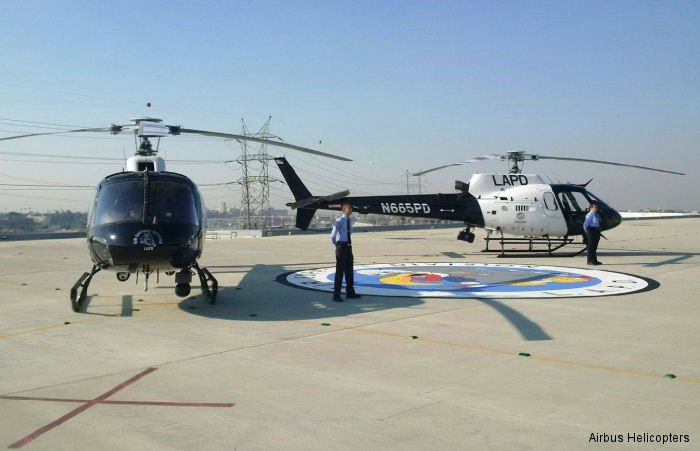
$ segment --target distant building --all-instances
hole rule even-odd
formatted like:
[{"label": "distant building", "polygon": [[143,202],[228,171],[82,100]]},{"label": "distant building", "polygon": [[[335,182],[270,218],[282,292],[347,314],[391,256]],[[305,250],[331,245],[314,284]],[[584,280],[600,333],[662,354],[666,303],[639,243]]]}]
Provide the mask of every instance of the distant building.
[{"label": "distant building", "polygon": [[227,213],[227,207],[226,202],[221,202],[219,209],[219,213]]}]

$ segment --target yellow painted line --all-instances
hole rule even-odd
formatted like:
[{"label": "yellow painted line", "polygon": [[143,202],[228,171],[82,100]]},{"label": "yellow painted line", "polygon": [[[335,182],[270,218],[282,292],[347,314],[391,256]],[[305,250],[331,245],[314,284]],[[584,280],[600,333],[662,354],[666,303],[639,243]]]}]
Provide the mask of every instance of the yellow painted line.
[{"label": "yellow painted line", "polygon": [[[11,333],[0,335],[0,339],[39,332],[56,328],[67,326],[66,324],[60,323],[32,329]],[[137,310],[147,310],[155,308],[166,307],[180,303],[178,302],[173,302],[171,303],[161,303],[141,305]],[[89,318],[89,319],[70,321],[70,324],[75,324],[101,320],[102,318]],[[107,317],[121,317],[121,314],[115,314],[113,315],[104,315]]]},{"label": "yellow painted line", "polygon": [[[523,358],[527,358],[566,365],[581,367],[619,373],[658,378],[665,378],[664,374],[653,373],[621,368],[557,358],[535,355],[531,355]],[[484,347],[420,337],[418,337],[414,340],[439,345],[455,347],[464,349],[480,351],[520,357],[520,353],[501,349]],[[413,336],[367,329],[357,326],[346,326],[334,324],[328,324],[328,326],[336,329],[353,331],[388,336],[405,339],[414,337]],[[686,377],[676,376],[676,380],[695,383],[700,383],[700,379]],[[317,322],[301,320],[290,320],[288,321],[303,324],[320,326],[323,324]]]},{"label": "yellow painted line", "polygon": [[[36,288],[45,290],[50,291],[62,291],[67,292],[71,291],[67,288],[55,287],[49,287],[45,286],[13,281],[0,280],[0,283],[10,285],[20,286],[30,288]],[[143,292],[144,296],[153,297],[161,297],[172,296],[172,294],[170,293]],[[94,297],[98,297],[102,298],[109,297],[121,298],[122,294],[92,294],[88,293],[88,296]],[[136,298],[138,295],[131,294]]]},{"label": "yellow painted line", "polygon": [[[64,327],[68,325],[61,323],[28,330],[6,334],[0,335],[0,339],[21,335],[33,333],[51,329],[55,328]],[[92,321],[98,320],[98,318],[74,321],[70,321],[70,324],[82,323]]]},{"label": "yellow painted line", "polygon": [[[660,374],[607,366],[589,363],[536,355],[531,355],[527,358],[555,363],[619,373],[658,378],[665,378],[665,375]],[[505,355],[520,356],[518,352],[440,340],[418,337],[415,340],[433,344]],[[403,339],[412,338],[412,336],[363,328],[359,326],[347,326],[335,324],[328,324],[328,326],[340,330],[354,331]],[[65,326],[63,323],[8,334],[0,335],[0,339],[43,331]],[[137,310],[143,310],[178,305],[180,301],[174,302],[141,304]],[[322,326],[322,323],[305,320],[282,320],[300,324]],[[700,379],[676,376],[676,380],[695,383],[700,383]],[[71,321],[71,324],[100,320],[99,318]],[[4,281],[0,281],[0,283],[20,285],[22,283]],[[30,286],[55,291],[51,288],[32,285]]]},{"label": "yellow painted line", "polygon": [[493,348],[484,347],[452,342],[431,339],[418,337],[417,340],[424,341],[429,343],[449,346],[462,348],[463,349],[475,350],[493,353],[496,353],[508,355],[518,356],[519,353],[510,351]]},{"label": "yellow painted line", "polygon": [[52,325],[39,328],[12,333],[1,335],[0,334],[0,339],[26,334],[42,331],[60,327],[65,325],[63,324],[54,324],[56,325]]},{"label": "yellow painted line", "polygon": [[0,280],[0,284],[1,283],[9,285],[24,286],[33,288],[37,288],[50,291],[65,291],[61,288],[60,290],[56,290],[56,287],[52,287],[54,288],[38,285],[28,284],[20,282],[8,281]]},{"label": "yellow painted line", "polygon": [[180,304],[181,301],[177,301],[175,302],[160,303],[146,304],[134,304],[138,310],[147,310],[151,309],[156,308],[166,307]]}]

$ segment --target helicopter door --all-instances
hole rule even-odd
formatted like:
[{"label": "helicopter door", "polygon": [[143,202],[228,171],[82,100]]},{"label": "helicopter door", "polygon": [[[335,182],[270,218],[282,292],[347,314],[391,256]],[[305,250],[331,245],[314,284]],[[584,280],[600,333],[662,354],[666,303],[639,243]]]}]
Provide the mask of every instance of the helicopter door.
[{"label": "helicopter door", "polygon": [[542,233],[551,236],[565,236],[567,229],[566,223],[557,203],[554,193],[550,191],[546,191],[542,194],[543,228]]}]

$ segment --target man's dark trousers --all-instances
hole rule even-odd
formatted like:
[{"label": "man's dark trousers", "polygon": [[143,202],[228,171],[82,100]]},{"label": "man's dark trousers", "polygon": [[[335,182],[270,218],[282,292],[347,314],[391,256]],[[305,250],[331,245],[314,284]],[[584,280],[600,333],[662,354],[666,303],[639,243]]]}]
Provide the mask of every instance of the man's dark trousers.
[{"label": "man's dark trousers", "polygon": [[586,229],[587,245],[587,263],[593,263],[597,262],[597,250],[600,238],[600,229],[596,227],[590,227]]},{"label": "man's dark trousers", "polygon": [[340,294],[343,280],[343,276],[345,277],[347,294],[354,294],[353,256],[351,244],[344,242],[338,242],[336,245],[336,269],[334,283],[334,296],[339,296]]}]

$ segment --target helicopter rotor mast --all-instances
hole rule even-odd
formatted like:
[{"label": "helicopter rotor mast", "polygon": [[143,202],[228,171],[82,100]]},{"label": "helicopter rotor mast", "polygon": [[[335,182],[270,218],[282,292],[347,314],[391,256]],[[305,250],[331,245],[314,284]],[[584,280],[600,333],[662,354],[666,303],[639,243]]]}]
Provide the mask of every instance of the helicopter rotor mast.
[{"label": "helicopter rotor mast", "polygon": [[139,118],[131,119],[135,127],[134,132],[140,141],[137,148],[136,154],[142,156],[155,156],[158,151],[158,146],[154,150],[149,138],[157,138],[159,144],[160,138],[171,135],[169,127],[163,124],[161,119],[153,118],[147,117],[149,118]]}]

